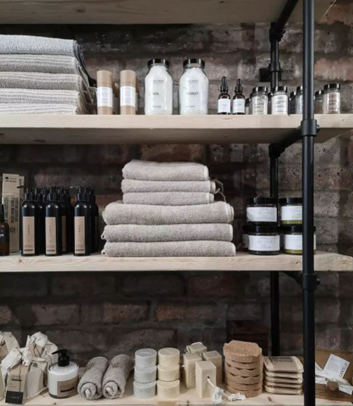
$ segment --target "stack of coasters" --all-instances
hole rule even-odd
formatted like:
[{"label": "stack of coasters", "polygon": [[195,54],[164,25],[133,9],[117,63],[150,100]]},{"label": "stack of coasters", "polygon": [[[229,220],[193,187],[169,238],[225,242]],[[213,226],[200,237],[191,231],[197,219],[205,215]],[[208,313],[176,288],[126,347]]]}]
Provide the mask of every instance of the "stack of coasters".
[{"label": "stack of coasters", "polygon": [[279,394],[298,395],[302,395],[303,379],[303,365],[297,357],[291,356],[280,356],[276,357],[264,357],[265,371],[265,391],[271,393]]},{"label": "stack of coasters", "polygon": [[234,393],[239,393],[244,395],[248,398],[256,397],[262,393],[263,381],[263,363],[262,350],[256,343],[252,343],[240,341],[232,341],[229,343],[224,345],[225,367],[225,380],[227,391]]}]

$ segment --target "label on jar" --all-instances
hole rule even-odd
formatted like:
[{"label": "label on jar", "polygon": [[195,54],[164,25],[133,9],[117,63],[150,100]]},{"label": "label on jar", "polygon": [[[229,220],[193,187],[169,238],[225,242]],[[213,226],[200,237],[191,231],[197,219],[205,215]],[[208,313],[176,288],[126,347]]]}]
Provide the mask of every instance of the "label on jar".
[{"label": "label on jar", "polygon": [[249,235],[249,251],[260,251],[264,252],[279,251],[280,249],[280,239],[279,235],[268,236],[256,235]]},{"label": "label on jar", "polygon": [[[303,238],[302,234],[292,234],[294,235],[289,234],[285,234],[284,237],[284,250],[302,251],[303,249]],[[314,235],[314,250],[316,250],[316,235]]]},{"label": "label on jar", "polygon": [[45,230],[46,250],[46,254],[49,255],[56,255],[57,253],[56,231],[56,218],[54,217],[46,217],[45,222]]},{"label": "label on jar", "polygon": [[231,113],[231,100],[229,99],[219,99],[218,102],[218,114],[224,113],[229,114]]},{"label": "label on jar", "polygon": [[275,207],[247,207],[247,221],[255,223],[256,222],[271,222],[276,223],[277,221],[277,208]]},{"label": "label on jar", "polygon": [[268,100],[267,96],[263,95],[265,96],[254,96],[252,99],[252,114],[255,115],[267,115],[268,113]]},{"label": "label on jar", "polygon": [[273,115],[281,115],[288,114],[288,96],[286,95],[274,95],[271,102],[272,112]]},{"label": "label on jar", "polygon": [[57,398],[66,398],[74,396],[77,393],[78,377],[65,381],[57,382]]},{"label": "label on jar", "polygon": [[245,99],[234,99],[233,102],[233,114],[245,114]]},{"label": "label on jar", "polygon": [[281,209],[281,220],[286,222],[291,221],[301,222],[302,220],[302,206],[300,205],[290,205],[286,206],[282,206]]},{"label": "label on jar", "polygon": [[74,220],[74,238],[75,242],[74,244],[75,254],[86,254],[85,243],[85,217],[83,216],[76,216]]},{"label": "label on jar", "polygon": [[67,218],[66,216],[62,216],[62,252],[66,253],[67,251],[67,227],[66,229],[67,223]]},{"label": "label on jar", "polygon": [[161,79],[153,79],[152,84],[152,88],[149,89],[150,93],[151,91],[150,97],[146,97],[146,102],[145,100],[146,104],[147,102],[151,104],[150,109],[150,110],[154,110],[156,112],[161,112],[165,110],[166,96],[166,84],[165,80]]},{"label": "label on jar", "polygon": [[136,98],[137,100],[136,93],[136,88],[131,86],[121,86],[120,91],[120,106],[130,106],[136,108]]},{"label": "label on jar", "polygon": [[35,254],[35,217],[33,216],[24,216],[22,219],[22,247],[23,253],[24,255],[28,255]]},{"label": "label on jar", "polygon": [[326,114],[339,114],[340,112],[340,93],[338,92],[331,92],[329,93],[325,93],[323,99],[324,106],[324,110],[323,113]]},{"label": "label on jar", "polygon": [[98,107],[108,107],[113,108],[113,93],[112,88],[108,87],[98,87],[97,92],[97,103]]}]

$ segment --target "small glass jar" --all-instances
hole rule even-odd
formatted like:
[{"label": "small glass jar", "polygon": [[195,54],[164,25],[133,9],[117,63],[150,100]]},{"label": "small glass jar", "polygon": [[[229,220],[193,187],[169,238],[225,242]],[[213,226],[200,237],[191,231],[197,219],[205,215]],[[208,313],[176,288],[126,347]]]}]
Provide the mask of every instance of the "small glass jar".
[{"label": "small glass jar", "polygon": [[[293,225],[291,226],[284,226],[281,228],[281,232],[283,235],[283,249],[286,254],[297,255],[302,255],[303,251],[303,225]],[[314,253],[316,250],[316,237],[315,233],[316,231],[316,227],[314,227]]]},{"label": "small glass jar", "polygon": [[323,107],[323,113],[326,114],[340,114],[341,110],[341,105],[340,84],[338,83],[332,83],[324,86]]},{"label": "small glass jar", "polygon": [[286,86],[279,86],[272,89],[271,111],[272,115],[287,115],[288,113],[288,90]]},{"label": "small glass jar", "polygon": [[255,115],[267,115],[268,113],[268,98],[267,94],[268,90],[267,87],[265,87],[259,86],[261,87],[257,87],[253,88],[252,95],[252,114]]},{"label": "small glass jar", "polygon": [[323,98],[324,92],[321,90],[315,92],[315,97],[314,101],[315,105],[315,114],[323,114]]},{"label": "small glass jar", "polygon": [[295,114],[303,114],[303,86],[298,86],[296,90],[295,103]]},{"label": "small glass jar", "polygon": [[248,199],[247,204],[246,212],[247,218],[247,222],[249,223],[263,225],[272,225],[277,224],[277,207],[275,199],[262,197]]},{"label": "small glass jar", "polygon": [[250,98],[247,98],[245,101],[245,114],[248,115],[250,114]]},{"label": "small glass jar", "polygon": [[242,228],[242,245],[243,251],[247,251],[248,249],[248,241],[249,237],[248,234],[248,230],[249,226],[248,225],[244,225]]},{"label": "small glass jar", "polygon": [[295,103],[296,92],[291,92],[289,98],[289,102],[288,113],[291,114],[296,114]]},{"label": "small glass jar", "polygon": [[250,225],[248,227],[248,248],[249,254],[256,255],[278,255],[280,252],[280,237],[277,226]]},{"label": "small glass jar", "polygon": [[293,225],[302,224],[302,198],[297,198],[283,198],[279,201],[281,208],[281,225]]}]

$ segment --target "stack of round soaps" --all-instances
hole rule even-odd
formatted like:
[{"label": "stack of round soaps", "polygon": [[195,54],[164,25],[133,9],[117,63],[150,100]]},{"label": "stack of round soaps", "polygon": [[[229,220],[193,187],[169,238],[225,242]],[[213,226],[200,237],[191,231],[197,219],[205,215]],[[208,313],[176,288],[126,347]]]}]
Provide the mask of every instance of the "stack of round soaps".
[{"label": "stack of round soaps", "polygon": [[165,348],[158,351],[158,378],[157,385],[158,397],[165,399],[170,399],[178,397],[180,393],[180,351],[175,348]]},{"label": "stack of round soaps", "polygon": [[135,360],[134,381],[133,385],[134,389],[134,394],[136,398],[141,399],[148,399],[156,395],[157,361],[157,352],[153,349],[141,349],[135,352]]},{"label": "stack of round soaps", "polygon": [[240,393],[244,395],[248,398],[255,397],[262,393],[263,381],[263,364],[262,349],[255,343],[251,343],[239,341],[232,341],[229,343],[224,345],[225,367],[225,379],[227,390],[232,393]]}]

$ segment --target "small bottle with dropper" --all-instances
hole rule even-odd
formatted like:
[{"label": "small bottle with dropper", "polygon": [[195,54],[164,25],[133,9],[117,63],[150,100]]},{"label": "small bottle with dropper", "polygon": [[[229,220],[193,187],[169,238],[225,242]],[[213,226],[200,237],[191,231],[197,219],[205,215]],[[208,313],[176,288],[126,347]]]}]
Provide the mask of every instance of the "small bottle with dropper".
[{"label": "small bottle with dropper", "polygon": [[232,108],[233,115],[244,115],[245,113],[245,97],[243,94],[243,89],[241,81],[241,79],[237,79],[237,84],[235,88],[235,93],[233,97],[233,110]]},{"label": "small bottle with dropper", "polygon": [[220,94],[218,98],[218,115],[230,115],[231,113],[231,97],[229,94],[229,89],[226,77],[222,77],[220,89]]}]

